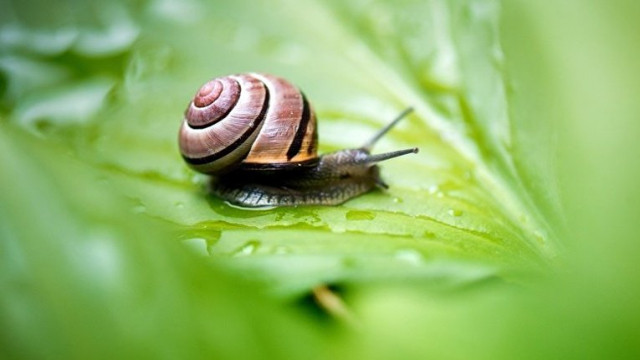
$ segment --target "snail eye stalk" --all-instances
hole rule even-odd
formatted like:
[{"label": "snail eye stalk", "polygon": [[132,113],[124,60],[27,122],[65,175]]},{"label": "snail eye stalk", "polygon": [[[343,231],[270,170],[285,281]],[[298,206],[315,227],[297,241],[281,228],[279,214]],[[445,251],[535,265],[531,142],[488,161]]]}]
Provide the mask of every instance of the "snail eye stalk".
[{"label": "snail eye stalk", "polygon": [[401,120],[413,111],[413,107],[409,107],[404,110],[389,123],[384,127],[377,132],[374,136],[361,147],[364,151],[370,152],[372,148],[378,140],[382,137],[390,130]]},{"label": "snail eye stalk", "polygon": [[408,148],[410,149],[405,149],[393,151],[385,153],[370,155],[364,161],[369,164],[373,164],[390,159],[394,158],[413,153],[418,153],[420,149],[416,148]]}]

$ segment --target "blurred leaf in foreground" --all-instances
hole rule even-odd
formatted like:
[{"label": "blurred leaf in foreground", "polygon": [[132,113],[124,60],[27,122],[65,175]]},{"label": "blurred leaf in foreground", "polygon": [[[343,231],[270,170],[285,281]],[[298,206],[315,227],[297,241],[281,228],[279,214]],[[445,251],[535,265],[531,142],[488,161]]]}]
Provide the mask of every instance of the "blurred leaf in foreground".
[{"label": "blurred leaf in foreground", "polygon": [[[0,160],[4,170],[0,175],[0,314],[3,330],[0,339],[3,358],[84,358],[161,357],[192,358],[205,354],[218,358],[301,358],[320,344],[313,327],[300,321],[301,317],[274,304],[256,287],[206,264],[203,257],[192,254],[172,240],[170,236],[175,230],[136,214],[118,197],[103,172],[92,169],[71,159],[57,146],[29,138],[3,125],[0,134]],[[280,339],[293,331],[306,347],[279,346]]]}]

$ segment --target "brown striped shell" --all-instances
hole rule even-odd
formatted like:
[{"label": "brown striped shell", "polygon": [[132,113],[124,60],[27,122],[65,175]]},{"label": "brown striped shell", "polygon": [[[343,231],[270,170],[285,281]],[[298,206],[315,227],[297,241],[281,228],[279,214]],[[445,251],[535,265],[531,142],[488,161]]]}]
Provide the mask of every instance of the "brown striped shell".
[{"label": "brown striped shell", "polygon": [[188,164],[197,171],[209,174],[218,174],[226,172],[237,167],[267,169],[271,168],[294,167],[317,161],[317,127],[315,114],[303,94],[293,85],[284,79],[266,74],[250,73],[226,76],[213,79],[201,87],[187,108],[179,134],[179,145],[182,155]]}]

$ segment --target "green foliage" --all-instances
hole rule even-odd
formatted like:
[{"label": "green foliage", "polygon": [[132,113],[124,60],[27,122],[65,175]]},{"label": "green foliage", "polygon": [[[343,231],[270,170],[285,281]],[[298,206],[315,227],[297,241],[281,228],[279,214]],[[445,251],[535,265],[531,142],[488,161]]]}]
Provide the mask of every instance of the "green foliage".
[{"label": "green foliage", "polygon": [[[640,289],[634,267],[638,190],[636,100],[639,50],[627,47],[640,35],[631,15],[640,13],[634,2],[622,2],[619,8],[595,1],[579,2],[417,1],[337,1],[213,2],[188,1],[90,2],[68,0],[61,5],[40,1],[4,3],[0,16],[0,210],[1,347],[8,357],[329,358],[584,358],[635,357],[640,312],[633,306]],[[337,207],[306,207],[251,211],[234,208],[206,193],[207,179],[188,170],[176,150],[176,136],[182,112],[198,86],[211,77],[245,71],[271,72],[288,78],[303,88],[318,113],[321,151],[358,146],[404,107],[412,105],[417,111],[382,140],[375,152],[417,146],[422,151],[381,165],[389,191],[370,193]],[[315,312],[309,291],[322,284],[332,285],[350,307],[357,325],[344,326]]]}]

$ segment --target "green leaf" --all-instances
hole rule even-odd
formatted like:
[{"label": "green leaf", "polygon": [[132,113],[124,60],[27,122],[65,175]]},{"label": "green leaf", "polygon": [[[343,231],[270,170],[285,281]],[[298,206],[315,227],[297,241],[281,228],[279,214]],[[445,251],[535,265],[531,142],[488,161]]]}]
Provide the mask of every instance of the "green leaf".
[{"label": "green leaf", "polygon": [[[4,3],[0,12],[0,306],[0,358],[124,358],[442,358],[533,359],[638,358],[638,334],[637,215],[640,211],[638,125],[638,2],[442,0],[266,1],[205,2],[201,1],[28,1]],[[211,77],[243,71],[267,71],[284,76],[303,88],[320,116],[321,151],[357,146],[409,104],[417,111],[381,142],[376,151],[419,146],[422,152],[382,164],[383,177],[391,186],[388,192],[372,192],[339,206],[250,211],[233,208],[207,193],[207,177],[190,172],[177,153],[176,135],[183,111],[198,86]],[[351,322],[346,329],[317,311],[311,290],[329,284]]]},{"label": "green leaf", "polygon": [[[135,211],[183,229],[180,239],[206,243],[207,252],[217,261],[275,284],[284,293],[304,291],[322,283],[351,283],[392,277],[427,282],[445,277],[447,283],[469,282],[496,275],[511,279],[522,271],[539,271],[556,257],[556,241],[546,209],[557,206],[558,197],[542,198],[527,183],[520,170],[527,169],[529,157],[513,150],[517,133],[507,105],[509,101],[498,29],[499,7],[495,1],[479,0],[464,3],[406,2],[401,5],[384,2],[301,2],[284,0],[273,4],[191,4],[202,15],[189,24],[174,23],[170,29],[164,26],[168,14],[158,7],[146,25],[150,31],[132,50],[128,67],[109,107],[88,124],[69,123],[74,114],[54,109],[71,109],[84,102],[60,88],[51,100],[42,99],[42,105],[17,108],[15,117],[27,117],[40,109],[50,109],[51,129],[41,130],[66,142],[81,160],[106,173],[106,180],[132,201]],[[372,192],[337,207],[313,207],[250,211],[233,208],[206,192],[207,179],[188,170],[176,151],[176,135],[183,109],[199,85],[212,77],[243,71],[266,71],[284,76],[301,86],[318,110],[321,151],[358,146],[406,106],[413,106],[417,111],[382,140],[375,152],[418,146],[422,152],[382,164],[383,179],[392,186],[387,192]],[[101,106],[94,106],[80,117],[85,120]],[[88,97],[93,92],[77,88]],[[300,14],[312,14],[313,22]]]}]

